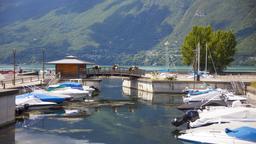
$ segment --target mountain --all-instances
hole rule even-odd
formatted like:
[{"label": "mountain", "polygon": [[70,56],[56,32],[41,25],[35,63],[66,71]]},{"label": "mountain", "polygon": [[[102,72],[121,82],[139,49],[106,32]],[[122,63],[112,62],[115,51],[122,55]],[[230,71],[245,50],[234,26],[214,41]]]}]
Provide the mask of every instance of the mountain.
[{"label": "mountain", "polygon": [[[12,58],[12,50],[15,48],[17,52],[17,60],[21,63],[35,63],[41,60],[42,54],[42,49],[46,49],[46,56],[47,60],[53,60],[58,59],[70,54],[78,56],[82,59],[100,64],[115,64],[158,65],[163,65],[166,60],[165,55],[177,55],[177,63],[180,63],[179,52],[179,48],[185,36],[191,29],[195,25],[212,25],[215,30],[218,29],[231,30],[236,34],[238,43],[237,48],[236,60],[233,64],[243,64],[256,65],[256,0],[156,0],[84,0],[0,0],[0,63],[10,63]],[[168,41],[170,45],[163,45]]]}]

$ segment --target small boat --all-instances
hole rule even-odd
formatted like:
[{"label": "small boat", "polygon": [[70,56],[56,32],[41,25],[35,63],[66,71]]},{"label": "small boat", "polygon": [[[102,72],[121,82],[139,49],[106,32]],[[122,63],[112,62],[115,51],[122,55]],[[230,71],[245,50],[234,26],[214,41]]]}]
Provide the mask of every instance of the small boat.
[{"label": "small boat", "polygon": [[75,98],[75,99],[88,96],[91,96],[93,91],[94,91],[94,89],[86,86],[81,85],[83,84],[72,82],[65,82],[63,83],[59,83],[55,85],[50,85],[47,90],[48,91],[54,94],[63,95],[69,95]]},{"label": "small boat", "polygon": [[40,99],[33,96],[16,96],[15,103],[16,103],[16,107],[21,107],[23,106],[27,108],[25,109],[42,109],[49,108],[53,107],[57,105],[57,103],[53,102],[45,102],[41,100]]},{"label": "small boat", "polygon": [[214,91],[210,91],[206,93],[196,95],[183,97],[183,100],[185,103],[190,102],[197,102],[209,100],[211,99],[212,100],[220,100],[220,98],[222,95],[223,94],[219,91],[215,90]]},{"label": "small boat", "polygon": [[59,83],[55,85],[49,85],[47,90],[49,91],[54,90],[61,88],[65,88],[70,87],[68,88],[83,90],[83,85],[79,83],[73,82],[62,82],[64,83]]},{"label": "small boat", "polygon": [[232,107],[209,107],[202,111],[198,111],[199,113],[199,118],[194,121],[192,121],[188,124],[191,128],[203,126],[212,124],[217,123],[224,123],[232,121],[254,121],[256,124],[256,108],[252,106],[248,105],[237,104],[240,103],[237,101],[236,103],[235,101]]},{"label": "small boat", "polygon": [[255,144],[256,140],[256,123],[254,122],[231,122],[229,123],[220,123],[208,126],[185,130],[184,133],[179,136],[178,135],[178,139],[185,143],[206,143],[221,144],[219,143],[228,144]]},{"label": "small boat", "polygon": [[211,88],[208,88],[204,89],[185,89],[184,92],[187,93],[187,96],[190,96],[203,94],[207,93],[211,91],[213,91],[213,89]]},{"label": "small boat", "polygon": [[183,97],[183,102],[187,103],[190,102],[198,102],[210,100],[218,100],[233,101],[237,101],[237,100],[241,101],[245,101],[248,99],[245,96],[235,95],[234,94],[221,89],[217,89],[215,90],[210,91],[207,93],[203,93],[203,94],[187,96]]},{"label": "small boat", "polygon": [[74,98],[78,96],[88,96],[89,94],[89,92],[84,90],[75,89],[67,87],[67,88],[56,89],[56,90],[51,91],[51,93],[56,94],[69,95],[74,97]]},{"label": "small boat", "polygon": [[232,121],[252,121],[256,122],[256,110],[255,106],[250,105],[246,104],[242,104],[240,101],[237,101],[233,102],[231,107],[219,106],[207,106],[205,109],[201,110],[190,110],[185,112],[185,114],[180,117],[177,117],[173,119],[171,123],[175,126],[179,126],[184,124],[187,123],[188,128],[193,128],[212,124],[217,123],[224,123]]},{"label": "small boat", "polygon": [[51,92],[52,91],[47,91],[43,89],[39,89],[41,90],[35,90],[31,93],[39,94],[43,94],[47,95],[54,96],[58,97],[63,98],[66,100],[71,100],[72,98],[73,97],[69,95],[57,94],[57,95]]},{"label": "small boat", "polygon": [[18,98],[33,97],[37,98],[45,102],[50,102],[61,103],[66,99],[56,96],[50,95],[39,93],[31,92],[33,93],[28,93],[16,96],[16,100]]},{"label": "small boat", "polygon": [[193,102],[185,103],[181,105],[177,106],[177,109],[182,110],[192,110],[203,109],[208,106],[228,106],[229,104],[229,103],[223,100],[205,100],[207,101]]}]

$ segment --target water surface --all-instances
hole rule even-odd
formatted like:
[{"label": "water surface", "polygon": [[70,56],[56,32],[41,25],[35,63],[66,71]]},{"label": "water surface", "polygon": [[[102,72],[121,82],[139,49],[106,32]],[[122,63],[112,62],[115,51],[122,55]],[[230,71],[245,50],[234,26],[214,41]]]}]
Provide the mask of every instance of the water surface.
[{"label": "water surface", "polygon": [[[181,143],[175,139],[174,132],[176,128],[170,125],[170,120],[174,117],[179,116],[183,113],[175,109],[174,105],[181,103],[181,96],[174,96],[166,94],[154,95],[140,92],[133,90],[123,90],[121,86],[121,79],[107,79],[102,81],[101,94],[95,99],[103,99],[113,101],[129,101],[135,104],[130,105],[120,106],[114,108],[108,106],[104,106],[96,110],[95,108],[84,108],[91,114],[88,116],[83,116],[76,118],[53,117],[38,111],[31,111],[28,118],[16,122],[15,126],[8,127],[0,131],[0,143],[14,143],[14,141],[18,144],[85,144],[89,143],[124,144],[140,144],[144,143],[149,144],[163,143],[164,144],[169,143],[176,144]],[[4,130],[8,130],[11,134],[3,136]],[[57,113],[62,110],[56,110],[52,113]],[[74,103],[74,105],[78,104],[80,103]]]}]

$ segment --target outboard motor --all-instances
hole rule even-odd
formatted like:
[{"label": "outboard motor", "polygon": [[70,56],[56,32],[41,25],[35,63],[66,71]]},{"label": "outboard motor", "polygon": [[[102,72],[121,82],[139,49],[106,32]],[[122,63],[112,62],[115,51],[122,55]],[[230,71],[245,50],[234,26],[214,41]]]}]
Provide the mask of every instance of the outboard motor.
[{"label": "outboard motor", "polygon": [[194,122],[197,118],[198,120],[199,116],[198,112],[194,110],[189,110],[191,111],[186,111],[186,112],[183,116],[174,118],[171,123],[173,123],[171,124],[177,127],[184,124],[185,123],[190,122],[188,121]]},{"label": "outboard motor", "polygon": [[22,106],[16,106],[15,113],[16,116],[21,115],[24,111],[28,110],[29,106],[30,105],[26,104]]}]

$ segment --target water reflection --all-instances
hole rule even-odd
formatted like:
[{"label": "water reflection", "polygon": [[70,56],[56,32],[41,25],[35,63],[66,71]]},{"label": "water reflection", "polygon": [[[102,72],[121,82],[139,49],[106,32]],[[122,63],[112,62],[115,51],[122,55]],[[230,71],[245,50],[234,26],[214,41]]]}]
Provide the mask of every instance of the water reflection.
[{"label": "water reflection", "polygon": [[15,144],[15,125],[13,124],[2,128],[0,128],[0,143],[3,144]]},{"label": "water reflection", "polygon": [[169,94],[163,93],[152,93],[144,91],[142,91],[125,87],[122,87],[123,93],[125,95],[130,97],[137,98],[147,103],[152,104],[169,105],[178,105],[182,103],[182,95]]},{"label": "water reflection", "polygon": [[[67,109],[86,111],[86,115],[80,115],[77,117],[70,117],[63,115],[63,110],[37,111],[33,111],[29,112],[16,122],[16,128],[13,126],[9,129],[12,133],[7,136],[9,137],[2,138],[6,128],[0,134],[1,137],[0,144],[10,143],[23,144],[54,144],[58,143],[65,144],[88,144],[86,143],[128,144],[132,143],[137,144],[145,143],[149,144],[162,143],[171,143],[175,144],[180,142],[176,140],[174,134],[171,132],[176,129],[170,125],[170,120],[180,115],[182,113],[171,106],[162,107],[162,104],[169,105],[177,104],[181,101],[181,96],[174,96],[162,94],[153,94],[131,90],[122,90],[121,80],[104,80],[102,83],[102,90],[99,96],[96,98],[99,102],[95,104],[89,104],[85,102],[77,102],[69,103],[64,105],[64,110]],[[127,92],[128,91],[131,96],[124,96]],[[15,132],[15,139],[14,136],[14,130]]]}]

